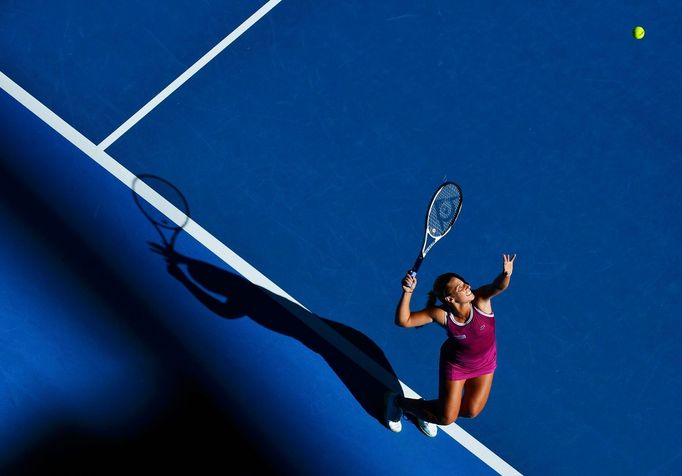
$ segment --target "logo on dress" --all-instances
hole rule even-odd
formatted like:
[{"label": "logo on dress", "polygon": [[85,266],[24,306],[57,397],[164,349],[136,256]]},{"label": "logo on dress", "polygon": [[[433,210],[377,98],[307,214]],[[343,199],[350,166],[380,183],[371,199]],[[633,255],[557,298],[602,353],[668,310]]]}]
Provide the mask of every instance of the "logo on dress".
[{"label": "logo on dress", "polygon": [[455,335],[454,337],[461,340],[466,338],[466,335]]},{"label": "logo on dress", "polygon": [[481,331],[485,329],[485,328],[486,327],[484,323],[483,325],[481,325],[479,330],[481,330]]}]

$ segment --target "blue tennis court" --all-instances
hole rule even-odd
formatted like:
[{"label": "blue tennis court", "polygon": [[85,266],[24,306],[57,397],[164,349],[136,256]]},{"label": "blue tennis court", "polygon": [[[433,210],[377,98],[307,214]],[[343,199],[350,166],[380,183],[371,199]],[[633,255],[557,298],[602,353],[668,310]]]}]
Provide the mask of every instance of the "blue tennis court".
[{"label": "blue tennis court", "polygon": [[[675,475],[681,462],[680,340],[682,209],[682,94],[682,10],[673,2],[514,2],[358,2],[269,1],[137,3],[10,1],[0,12],[0,158],[2,233],[0,463],[5,474],[105,474],[136,469],[250,474]],[[447,271],[459,272],[476,286],[490,282],[500,271],[502,253],[518,254],[511,286],[494,301],[499,365],[486,409],[476,419],[459,419],[429,439],[408,419],[398,434],[383,425],[383,394],[390,389],[430,400],[438,395],[438,355],[446,333],[437,326],[406,330],[393,324],[402,279],[421,247],[425,207],[435,188],[446,179],[463,187],[463,209],[452,231],[430,251],[419,272],[413,305],[424,303],[435,277]],[[142,173],[172,184],[188,202],[190,220],[176,240],[178,266],[170,266],[154,247],[162,239],[137,205],[132,187]],[[183,215],[153,190],[146,195],[172,221]],[[641,41],[631,35],[637,24],[647,29]]]}]

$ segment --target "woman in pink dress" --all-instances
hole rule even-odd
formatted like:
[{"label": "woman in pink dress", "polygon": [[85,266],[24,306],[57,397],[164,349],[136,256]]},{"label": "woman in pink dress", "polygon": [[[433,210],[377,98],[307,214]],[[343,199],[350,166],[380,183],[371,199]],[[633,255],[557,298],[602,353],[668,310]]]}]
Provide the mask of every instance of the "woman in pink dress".
[{"label": "woman in pink dress", "polygon": [[413,415],[417,420],[420,429],[427,435],[433,437],[437,435],[437,425],[447,425],[454,422],[458,417],[475,418],[486,405],[491,388],[497,359],[495,332],[495,319],[490,299],[506,290],[509,285],[516,255],[503,255],[503,270],[491,283],[472,290],[470,285],[460,276],[454,273],[446,273],[436,278],[425,309],[411,312],[410,303],[417,281],[408,273],[402,280],[403,292],[396,310],[395,323],[402,327],[418,327],[436,322],[446,329],[448,337],[441,347],[439,371],[439,398],[434,400],[413,399],[394,394],[387,395],[386,422],[391,431],[400,431],[403,412]]}]

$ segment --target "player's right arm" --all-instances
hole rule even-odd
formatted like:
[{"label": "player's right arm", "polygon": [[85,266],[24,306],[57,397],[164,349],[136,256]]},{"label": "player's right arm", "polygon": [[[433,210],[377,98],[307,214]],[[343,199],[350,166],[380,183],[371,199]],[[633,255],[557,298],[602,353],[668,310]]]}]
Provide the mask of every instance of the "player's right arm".
[{"label": "player's right arm", "polygon": [[441,322],[444,318],[439,314],[445,314],[442,309],[435,307],[430,307],[417,311],[411,311],[410,306],[411,297],[416,287],[416,277],[411,276],[409,272],[402,281],[403,292],[396,309],[395,320],[395,324],[401,327],[417,327],[436,322]]}]

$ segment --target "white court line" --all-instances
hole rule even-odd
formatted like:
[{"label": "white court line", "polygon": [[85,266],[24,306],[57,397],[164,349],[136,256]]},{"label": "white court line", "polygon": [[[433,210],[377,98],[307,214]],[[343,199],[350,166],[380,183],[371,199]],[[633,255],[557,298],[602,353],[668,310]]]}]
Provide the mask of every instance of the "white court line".
[{"label": "white court line", "polygon": [[[308,310],[270,280],[195,222],[190,219],[184,229],[190,235],[241,275],[251,282],[283,298],[296,306],[299,311],[293,309],[294,314],[315,331],[389,388],[392,386],[393,377],[382,367],[326,324],[309,312],[299,312]],[[132,190],[135,176],[118,162],[32,96],[0,71],[0,87],[30,111]],[[504,476],[521,476],[519,472],[455,423],[440,428],[494,470]],[[178,225],[183,224],[187,217],[180,211],[151,188],[142,186],[138,183],[134,191]],[[405,396],[412,398],[422,398],[416,392],[400,381]]]},{"label": "white court line", "polygon": [[159,93],[145,105],[101,142],[97,147],[104,151],[144,117],[189,79],[246,31],[282,1],[280,0],[270,0],[240,25],[232,32]]}]

